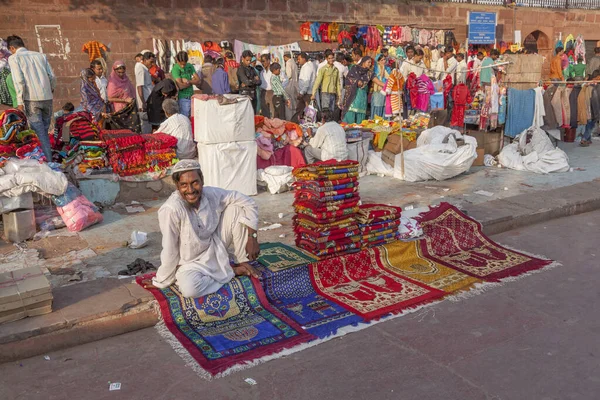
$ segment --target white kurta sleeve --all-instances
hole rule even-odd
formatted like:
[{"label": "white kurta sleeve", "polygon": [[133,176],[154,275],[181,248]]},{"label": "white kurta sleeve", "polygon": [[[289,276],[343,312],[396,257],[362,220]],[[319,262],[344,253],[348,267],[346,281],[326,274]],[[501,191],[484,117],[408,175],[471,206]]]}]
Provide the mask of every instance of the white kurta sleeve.
[{"label": "white kurta sleeve", "polygon": [[237,191],[228,191],[224,190],[219,192],[222,193],[221,203],[224,208],[231,205],[240,207],[243,211],[244,216],[240,218],[240,222],[251,229],[258,230],[258,208],[254,200],[247,196]]},{"label": "white kurta sleeve", "polygon": [[180,260],[179,245],[180,229],[180,225],[175,211],[168,207],[162,207],[158,212],[159,225],[162,235],[162,241],[161,264],[157,271],[156,275],[153,279],[153,285],[159,288],[164,288],[169,286],[175,282],[175,277],[177,266]]}]

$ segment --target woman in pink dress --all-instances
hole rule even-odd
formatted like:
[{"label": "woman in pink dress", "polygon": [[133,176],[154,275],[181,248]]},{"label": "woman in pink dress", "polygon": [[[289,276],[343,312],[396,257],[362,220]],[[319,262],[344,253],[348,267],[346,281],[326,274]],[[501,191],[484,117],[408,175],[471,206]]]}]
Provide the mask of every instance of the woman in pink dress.
[{"label": "woman in pink dress", "polygon": [[126,67],[124,61],[118,60],[113,63],[113,69],[108,80],[107,93],[108,100],[112,105],[115,112],[119,111],[125,107],[135,99],[135,88],[131,81],[126,74]]}]

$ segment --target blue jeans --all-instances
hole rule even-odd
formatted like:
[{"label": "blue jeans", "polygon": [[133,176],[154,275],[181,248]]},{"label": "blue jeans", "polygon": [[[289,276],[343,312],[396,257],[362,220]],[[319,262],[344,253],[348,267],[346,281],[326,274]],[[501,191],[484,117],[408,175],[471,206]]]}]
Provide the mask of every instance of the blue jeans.
[{"label": "blue jeans", "polygon": [[591,137],[593,129],[594,129],[596,122],[595,120],[589,120],[587,124],[586,125],[585,131],[583,136],[583,140],[590,141],[591,141]]},{"label": "blue jeans", "polygon": [[322,92],[321,95],[321,109],[322,111],[326,109],[327,109],[332,112],[335,110],[336,105],[337,95],[334,93],[326,93]]},{"label": "blue jeans", "polygon": [[178,98],[178,103],[180,111],[179,113],[189,118],[191,114],[191,99],[189,98]]},{"label": "blue jeans", "polygon": [[34,130],[39,140],[47,162],[52,162],[52,151],[48,132],[52,117],[52,100],[34,101],[24,100],[24,111],[28,121],[30,128]]}]

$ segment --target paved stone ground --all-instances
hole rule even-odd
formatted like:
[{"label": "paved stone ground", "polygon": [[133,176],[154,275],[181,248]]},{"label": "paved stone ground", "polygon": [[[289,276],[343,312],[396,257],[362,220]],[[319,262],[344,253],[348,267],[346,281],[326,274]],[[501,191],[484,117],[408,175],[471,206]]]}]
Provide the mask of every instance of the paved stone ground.
[{"label": "paved stone ground", "polygon": [[[211,382],[197,377],[152,328],[52,353],[48,362],[42,356],[0,365],[0,399],[194,399],[209,396],[216,399],[431,399],[594,399],[600,391],[600,380],[595,372],[600,365],[600,309],[597,235],[600,222],[600,210],[591,213],[560,219],[494,236],[495,241],[562,261],[563,266],[537,273],[458,302],[443,301],[418,312],[376,325],[364,330]],[[108,381],[122,383],[121,392],[108,392]],[[249,376],[259,383],[252,387],[243,381]]]},{"label": "paved stone ground", "polygon": [[[125,269],[127,264],[140,257],[158,266],[160,253],[160,235],[156,212],[165,199],[144,202],[145,212],[129,214],[122,203],[103,210],[104,222],[73,235],[64,229],[54,232],[52,236],[37,242],[28,242],[28,250],[22,251],[9,244],[0,244],[0,271],[18,268],[22,265],[44,267],[50,269],[53,288],[103,278],[116,277],[119,270]],[[573,172],[543,175],[498,168],[473,167],[470,172],[447,181],[410,183],[387,177],[367,176],[360,179],[360,194],[364,202],[376,202],[401,206],[412,205],[418,207],[447,201],[460,207],[467,207],[509,197],[567,186],[600,178],[600,153],[595,145],[587,148],[581,148],[572,143],[560,143],[561,147],[568,153]],[[262,192],[255,197],[260,209],[261,226],[268,226],[264,223],[282,223],[282,228],[260,233],[260,242],[277,241],[293,245],[292,221],[293,211],[292,206],[293,194],[289,192],[277,195]],[[124,246],[133,230],[149,232],[150,245],[142,249],[132,250]],[[492,197],[475,194],[479,189],[492,193]]]}]

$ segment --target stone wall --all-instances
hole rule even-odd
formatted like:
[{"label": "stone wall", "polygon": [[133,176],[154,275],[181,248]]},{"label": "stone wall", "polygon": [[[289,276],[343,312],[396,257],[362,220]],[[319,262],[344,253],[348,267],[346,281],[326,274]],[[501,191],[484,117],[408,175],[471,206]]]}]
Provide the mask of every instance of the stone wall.
[{"label": "stone wall", "polygon": [[82,44],[90,40],[97,40],[110,46],[109,64],[118,59],[124,59],[132,75],[134,54],[145,48],[152,48],[152,37],[171,39],[213,40],[217,41],[237,39],[257,44],[282,44],[299,41],[302,48],[309,50],[327,48],[326,44],[300,42],[299,27],[304,20],[315,21],[366,24],[413,24],[417,26],[435,28],[454,28],[457,40],[464,41],[467,31],[466,20],[468,10],[498,11],[501,39],[511,42],[513,29],[521,30],[523,39],[531,32],[541,30],[552,44],[559,33],[583,34],[586,40],[600,40],[600,12],[579,10],[547,10],[527,8],[519,8],[515,15],[511,9],[463,4],[416,2],[405,0],[379,0],[369,1],[347,0],[330,1],[314,0],[98,0],[0,0],[2,11],[0,18],[0,37],[16,34],[24,38],[28,47],[33,50],[41,49],[47,54],[60,81],[55,96],[55,109],[66,101],[79,102],[79,71],[89,63],[88,56],[81,51]]}]

